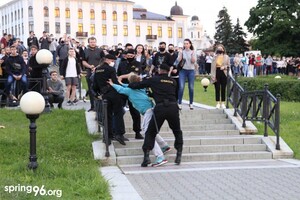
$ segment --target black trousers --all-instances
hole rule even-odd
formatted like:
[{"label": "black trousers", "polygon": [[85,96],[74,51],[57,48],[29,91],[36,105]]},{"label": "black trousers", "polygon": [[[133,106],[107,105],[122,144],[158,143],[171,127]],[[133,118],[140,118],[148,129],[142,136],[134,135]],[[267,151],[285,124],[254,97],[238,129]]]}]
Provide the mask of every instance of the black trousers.
[{"label": "black trousers", "polygon": [[211,72],[211,63],[205,63],[205,70],[207,74],[210,74]]},{"label": "black trousers", "polygon": [[58,107],[61,108],[61,106],[64,100],[64,96],[62,95],[60,95],[48,94],[49,101],[50,105],[53,105],[53,103],[58,103]]},{"label": "black trousers", "polygon": [[151,120],[150,121],[148,128],[145,134],[145,138],[143,146],[144,151],[153,149],[155,141],[155,138],[159,131],[165,120],[167,120],[169,126],[172,130],[175,137],[174,147],[178,150],[176,151],[182,152],[183,141],[183,137],[180,125],[179,113],[179,109],[177,104],[173,103],[175,104],[171,104],[168,106],[160,105],[156,105],[153,111],[153,115]]},{"label": "black trousers", "polygon": [[216,101],[220,101],[220,91],[221,93],[221,101],[225,101],[226,99],[226,89],[227,81],[227,77],[224,72],[224,71],[219,68],[217,68],[216,71],[216,80],[218,80],[214,83],[215,87],[215,95]]},{"label": "black trousers", "polygon": [[140,133],[141,129],[141,117],[139,111],[138,111],[133,107],[132,103],[128,100],[129,109],[133,122],[133,129],[135,133]]},{"label": "black trousers", "polygon": [[90,100],[91,108],[92,109],[94,109],[94,97],[92,91],[91,93],[92,89],[92,82],[90,78],[92,74],[90,69],[87,69],[86,72],[87,72],[86,79],[88,87],[88,92]]},{"label": "black trousers", "polygon": [[122,100],[120,95],[114,90],[113,90],[103,95],[103,99],[106,99],[107,101],[107,106],[108,126],[108,136],[109,138],[113,138],[113,119],[112,119],[114,116],[115,130],[115,134],[118,135],[123,135],[125,132],[125,128],[123,116],[124,112],[123,111]]}]

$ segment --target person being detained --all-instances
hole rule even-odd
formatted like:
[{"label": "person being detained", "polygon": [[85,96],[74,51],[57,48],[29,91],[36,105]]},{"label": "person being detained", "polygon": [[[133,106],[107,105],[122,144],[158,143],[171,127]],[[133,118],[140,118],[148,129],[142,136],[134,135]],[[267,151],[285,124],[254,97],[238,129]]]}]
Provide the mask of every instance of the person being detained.
[{"label": "person being detained", "polygon": [[[134,108],[138,110],[143,116],[142,127],[142,132],[144,135],[148,127],[150,121],[153,115],[153,111],[152,109],[154,104],[153,103],[147,94],[145,89],[132,89],[128,87],[127,88],[128,84],[123,84],[120,80],[127,78],[130,84],[132,82],[137,82],[141,81],[141,80],[140,76],[134,73],[128,73],[130,74],[123,75],[119,77],[119,81],[121,85],[114,84],[111,80],[109,80],[109,84],[119,93],[128,96],[128,98],[132,103]],[[155,161],[152,165],[152,167],[155,167],[160,166],[167,163],[168,162],[165,158],[163,154],[168,152],[172,149],[169,146],[159,134],[156,135],[154,148],[152,150],[153,154],[157,157]],[[146,164],[142,163],[141,167],[147,167],[148,163]]]}]

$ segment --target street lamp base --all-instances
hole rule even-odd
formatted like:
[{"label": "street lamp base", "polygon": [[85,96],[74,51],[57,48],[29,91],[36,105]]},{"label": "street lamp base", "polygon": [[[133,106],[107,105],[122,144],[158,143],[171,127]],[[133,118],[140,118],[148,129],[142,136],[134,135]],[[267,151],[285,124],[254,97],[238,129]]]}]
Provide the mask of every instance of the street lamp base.
[{"label": "street lamp base", "polygon": [[36,162],[30,162],[28,165],[28,167],[29,169],[34,170],[38,167],[38,163]]}]

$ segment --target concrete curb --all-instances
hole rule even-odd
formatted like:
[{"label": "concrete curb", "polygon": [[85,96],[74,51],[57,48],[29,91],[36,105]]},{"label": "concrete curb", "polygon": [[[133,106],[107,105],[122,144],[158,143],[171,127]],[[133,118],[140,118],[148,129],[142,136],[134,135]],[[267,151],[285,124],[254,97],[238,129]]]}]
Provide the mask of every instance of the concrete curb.
[{"label": "concrete curb", "polygon": [[276,136],[267,136],[269,137],[264,137],[262,138],[262,142],[267,145],[268,151],[272,152],[273,158],[274,159],[287,159],[292,158],[294,157],[294,153],[291,149],[285,142],[280,136],[280,138],[279,142],[280,146],[280,150],[276,150]]},{"label": "concrete curb", "polygon": [[235,116],[237,117],[233,116],[234,112],[234,109],[224,109],[224,112],[233,123],[234,124],[235,124],[237,128],[240,132],[240,134],[255,134],[259,131],[257,129],[251,121],[246,121],[246,126],[245,128],[243,127],[242,126],[243,121],[241,117],[239,115]]}]

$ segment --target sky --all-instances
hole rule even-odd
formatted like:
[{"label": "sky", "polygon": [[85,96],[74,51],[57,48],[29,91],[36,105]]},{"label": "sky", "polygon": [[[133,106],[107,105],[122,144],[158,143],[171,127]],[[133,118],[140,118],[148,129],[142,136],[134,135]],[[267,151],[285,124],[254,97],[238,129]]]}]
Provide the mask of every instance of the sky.
[{"label": "sky", "polygon": [[[177,0],[177,5],[183,8],[183,15],[189,15],[191,18],[194,14],[198,16],[201,24],[203,25],[203,29],[206,30],[207,34],[213,38],[215,31],[215,23],[218,19],[218,14],[221,9],[225,6],[226,7],[231,18],[232,23],[235,25],[238,17],[240,21],[240,25],[242,25],[244,30],[248,35],[247,39],[252,36],[247,32],[247,28],[243,25],[249,17],[249,12],[251,8],[256,6],[259,0],[197,0]],[[171,7],[175,5],[175,0],[131,0],[139,5],[143,6],[145,8],[149,11],[169,16]]]},{"label": "sky", "polygon": [[[236,23],[238,17],[243,28],[248,35],[249,40],[252,35],[248,33],[246,28],[244,25],[245,21],[249,18],[249,12],[251,8],[256,6],[259,0],[197,0],[177,0],[178,5],[183,8],[183,14],[191,17],[196,14],[199,18],[200,22],[203,26],[203,28],[212,39],[215,33],[215,23],[218,18],[218,13],[225,5],[231,18],[233,24],[237,24]],[[164,15],[169,16],[171,7],[175,5],[175,0],[130,0],[152,12]],[[0,0],[0,6],[10,1],[12,0]]]}]

